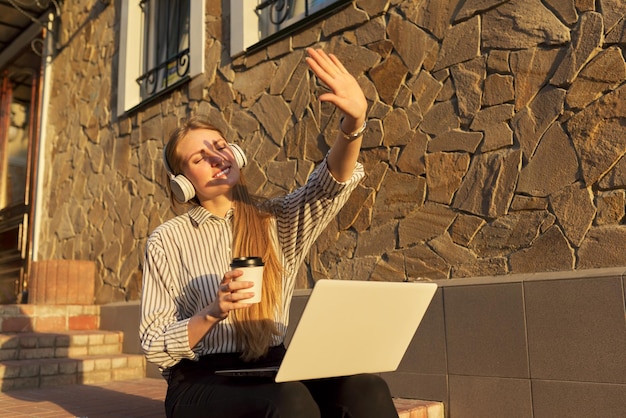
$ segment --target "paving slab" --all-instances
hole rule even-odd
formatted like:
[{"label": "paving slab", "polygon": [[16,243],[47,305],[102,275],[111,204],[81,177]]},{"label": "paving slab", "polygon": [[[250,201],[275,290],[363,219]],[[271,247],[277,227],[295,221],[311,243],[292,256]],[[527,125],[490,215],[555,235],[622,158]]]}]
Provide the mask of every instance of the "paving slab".
[{"label": "paving slab", "polygon": [[11,391],[0,393],[0,417],[22,418],[26,417],[49,418],[75,417],[90,418],[165,418],[163,402],[166,391],[166,383],[164,379],[154,378],[140,379],[89,385],[69,385],[46,388]]}]

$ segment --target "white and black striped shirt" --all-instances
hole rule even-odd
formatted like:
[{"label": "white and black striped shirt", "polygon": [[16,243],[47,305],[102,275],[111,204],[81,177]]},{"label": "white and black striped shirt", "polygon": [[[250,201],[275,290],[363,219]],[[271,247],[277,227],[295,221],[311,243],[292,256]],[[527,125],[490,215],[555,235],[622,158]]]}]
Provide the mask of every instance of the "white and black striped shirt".
[{"label": "white and black striped shirt", "polygon": [[[228,317],[214,326],[196,346],[190,349],[187,328],[189,319],[208,305],[216,296],[220,282],[226,272],[230,270],[232,235],[232,208],[223,219],[212,214],[201,206],[195,206],[185,214],[176,217],[158,226],[148,238],[144,263],[140,335],[141,344],[148,360],[158,365],[166,376],[169,369],[183,359],[196,359],[202,355],[237,351],[234,326]],[[363,166],[358,162],[350,180],[344,183],[337,182],[328,171],[327,163],[325,158],[309,178],[306,185],[287,195],[266,202],[273,214],[273,239],[278,245],[277,252],[282,262],[283,270],[282,309],[276,317],[280,335],[274,337],[273,345],[278,345],[283,341],[288,323],[289,308],[298,269],[315,240],[339,211],[364,175]]]}]

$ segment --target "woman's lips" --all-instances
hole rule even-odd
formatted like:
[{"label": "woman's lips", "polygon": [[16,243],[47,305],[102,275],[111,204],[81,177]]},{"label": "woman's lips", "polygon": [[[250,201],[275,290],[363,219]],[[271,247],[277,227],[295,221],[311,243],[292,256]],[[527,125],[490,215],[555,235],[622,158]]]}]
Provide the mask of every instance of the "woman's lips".
[{"label": "woman's lips", "polygon": [[230,171],[230,167],[227,167],[221,170],[221,171],[214,175],[214,178],[227,177]]}]

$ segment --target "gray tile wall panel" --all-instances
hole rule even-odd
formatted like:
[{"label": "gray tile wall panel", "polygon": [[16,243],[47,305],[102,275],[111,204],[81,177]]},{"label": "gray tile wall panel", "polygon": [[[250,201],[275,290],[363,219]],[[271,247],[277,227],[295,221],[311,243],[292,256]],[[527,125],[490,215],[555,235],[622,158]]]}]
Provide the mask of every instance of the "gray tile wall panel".
[{"label": "gray tile wall panel", "polygon": [[[620,272],[596,276],[590,272],[561,272],[544,280],[545,275],[523,275],[517,280],[505,275],[500,283],[484,282],[494,278],[459,280],[442,282],[397,371],[383,374],[394,396],[445,402],[447,418],[626,418],[626,279]],[[295,325],[309,294],[302,293],[294,298],[291,329]]]},{"label": "gray tile wall panel", "polygon": [[521,283],[467,286],[444,288],[444,305],[448,362],[449,374],[462,375],[525,378],[529,378],[528,358],[526,346],[526,334],[525,330],[522,287]]},{"label": "gray tile wall panel", "polygon": [[450,375],[449,380],[449,393],[448,416],[455,418],[533,418],[530,379],[509,379],[489,377],[463,376]]},{"label": "gray tile wall panel", "polygon": [[533,380],[532,387],[534,418],[553,418],[557,417],[578,418],[626,418],[626,385],[618,384],[608,384],[576,382]]},{"label": "gray tile wall panel", "polygon": [[398,371],[426,374],[446,374],[447,370],[445,335],[445,327],[443,309],[443,291],[440,287],[436,293],[408,348],[406,353],[398,368]]},{"label": "gray tile wall panel", "polygon": [[528,282],[524,283],[525,291],[531,376],[535,379],[561,380],[607,383],[626,383],[626,321],[624,311],[624,297],[621,277],[608,278],[544,281]]}]

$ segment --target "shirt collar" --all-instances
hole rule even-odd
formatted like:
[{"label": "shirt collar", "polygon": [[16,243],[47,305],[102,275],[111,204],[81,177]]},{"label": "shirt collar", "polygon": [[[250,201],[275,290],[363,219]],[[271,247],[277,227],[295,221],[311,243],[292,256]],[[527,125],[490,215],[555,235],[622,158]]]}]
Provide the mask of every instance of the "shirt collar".
[{"label": "shirt collar", "polygon": [[212,218],[216,220],[222,219],[227,220],[231,220],[235,209],[232,208],[227,212],[225,217],[221,218],[209,211],[203,207],[198,205],[194,205],[188,212],[188,215],[192,223],[196,227],[198,227]]}]

